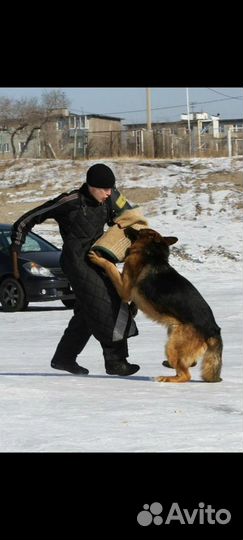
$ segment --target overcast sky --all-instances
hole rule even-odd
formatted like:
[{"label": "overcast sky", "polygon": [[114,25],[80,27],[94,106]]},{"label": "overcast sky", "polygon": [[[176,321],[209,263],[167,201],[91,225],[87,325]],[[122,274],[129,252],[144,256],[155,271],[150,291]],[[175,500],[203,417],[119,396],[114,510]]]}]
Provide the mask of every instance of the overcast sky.
[{"label": "overcast sky", "polygon": [[[124,123],[141,122],[146,122],[146,88],[94,87],[91,88],[83,87],[58,88],[64,92],[70,100],[70,108],[72,112],[92,114],[106,114],[123,118]],[[220,114],[221,118],[242,118],[243,114],[243,89],[239,87],[215,88],[198,88],[188,88],[190,112],[207,112],[213,115]],[[180,115],[187,112],[187,95],[186,88],[151,88],[152,121],[176,121],[180,119]],[[10,97],[15,99],[35,97],[40,98],[43,93],[55,89],[53,88],[28,87],[20,88],[14,87],[8,88],[2,87],[0,90],[0,97],[5,96]]]}]

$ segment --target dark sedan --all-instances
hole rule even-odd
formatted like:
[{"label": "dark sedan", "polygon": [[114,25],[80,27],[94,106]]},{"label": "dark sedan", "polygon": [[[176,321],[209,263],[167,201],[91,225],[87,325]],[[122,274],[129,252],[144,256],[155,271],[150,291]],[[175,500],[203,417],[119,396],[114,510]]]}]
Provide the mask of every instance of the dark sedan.
[{"label": "dark sedan", "polygon": [[20,279],[16,280],[13,276],[12,260],[10,247],[11,245],[11,225],[0,224],[0,301],[3,311],[10,312],[25,310],[29,302],[39,302],[55,300],[61,300],[64,305],[69,308],[74,308],[75,296],[71,289],[68,279],[64,275],[60,266],[60,258],[61,250],[40,236],[31,232],[26,236],[26,240],[22,247],[19,257],[19,265]]}]

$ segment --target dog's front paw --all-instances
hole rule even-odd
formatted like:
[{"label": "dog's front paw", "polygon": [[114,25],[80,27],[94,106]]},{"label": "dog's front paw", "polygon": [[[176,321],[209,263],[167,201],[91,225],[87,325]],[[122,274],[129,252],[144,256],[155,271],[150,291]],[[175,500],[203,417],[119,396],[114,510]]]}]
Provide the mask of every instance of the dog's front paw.
[{"label": "dog's front paw", "polygon": [[156,376],[158,377],[154,377],[154,381],[157,382],[169,382],[169,377],[163,376]]},{"label": "dog's front paw", "polygon": [[179,375],[171,376],[159,376],[154,378],[155,381],[157,382],[176,383],[182,383],[189,382],[191,377],[189,372],[185,373],[183,373]]},{"label": "dog's front paw", "polygon": [[90,251],[88,254],[88,257],[89,259],[92,263],[104,268],[105,268],[107,264],[107,260],[102,257],[99,255],[94,251]]}]

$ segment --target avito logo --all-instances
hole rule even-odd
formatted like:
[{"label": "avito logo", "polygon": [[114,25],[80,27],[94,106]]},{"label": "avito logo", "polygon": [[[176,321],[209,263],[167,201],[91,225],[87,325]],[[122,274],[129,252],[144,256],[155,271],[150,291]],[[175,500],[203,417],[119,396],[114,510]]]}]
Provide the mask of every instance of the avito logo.
[{"label": "avito logo", "polygon": [[195,523],[202,525],[207,524],[215,525],[216,524],[225,525],[229,523],[231,519],[231,514],[229,510],[222,508],[215,510],[210,504],[206,505],[202,502],[199,503],[197,508],[191,510],[184,508],[181,509],[177,502],[173,502],[167,514],[162,516],[163,508],[160,502],[155,502],[150,505],[146,504],[143,505],[143,510],[138,513],[137,518],[139,525],[143,526],[147,526],[151,524],[160,525],[162,524],[167,525],[174,522],[178,522],[182,525],[191,525]]}]

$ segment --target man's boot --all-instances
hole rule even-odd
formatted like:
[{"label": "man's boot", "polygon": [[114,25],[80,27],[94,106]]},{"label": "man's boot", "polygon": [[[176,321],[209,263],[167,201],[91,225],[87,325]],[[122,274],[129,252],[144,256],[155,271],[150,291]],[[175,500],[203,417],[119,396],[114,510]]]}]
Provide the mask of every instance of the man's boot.
[{"label": "man's boot", "polygon": [[124,360],[119,360],[107,361],[106,359],[105,363],[106,373],[110,375],[127,376],[132,375],[137,372],[140,368],[141,367],[135,364],[129,364],[126,359],[122,359]]},{"label": "man's boot", "polygon": [[88,375],[89,371],[89,370],[78,365],[76,361],[71,361],[73,362],[62,360],[63,361],[53,359],[51,362],[51,367],[58,370],[62,370],[77,375]]}]

